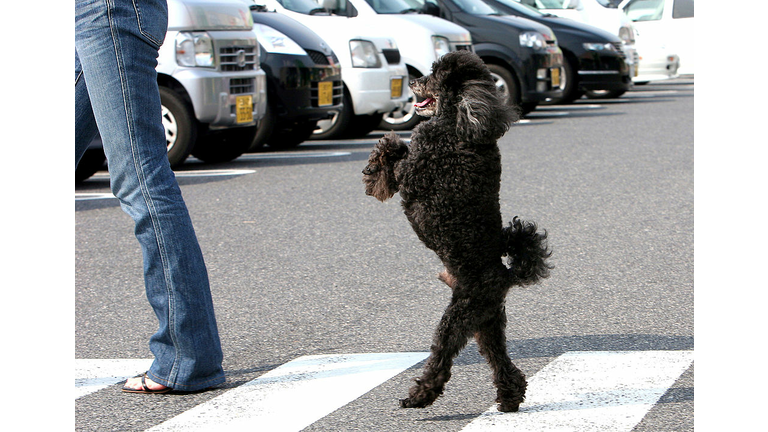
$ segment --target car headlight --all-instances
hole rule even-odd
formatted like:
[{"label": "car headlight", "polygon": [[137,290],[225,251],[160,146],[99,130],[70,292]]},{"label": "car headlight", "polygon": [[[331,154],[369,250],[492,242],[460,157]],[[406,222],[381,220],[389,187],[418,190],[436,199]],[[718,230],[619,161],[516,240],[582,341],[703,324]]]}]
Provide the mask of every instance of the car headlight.
[{"label": "car headlight", "polygon": [[583,43],[584,50],[585,49],[591,51],[616,51],[615,47],[612,44],[608,43]]},{"label": "car headlight", "polygon": [[372,42],[363,40],[351,40],[349,44],[352,62],[353,67],[362,68],[377,68],[381,67],[381,64],[376,47]]},{"label": "car headlight", "polygon": [[538,32],[528,31],[520,34],[519,39],[520,45],[524,47],[528,47],[537,50],[545,49],[547,46],[547,41],[544,35]]},{"label": "car headlight", "polygon": [[215,67],[213,44],[209,35],[205,32],[180,32],[176,37],[175,41],[176,55],[177,63],[182,66],[195,67]]},{"label": "car headlight", "polygon": [[306,51],[302,48],[293,40],[286,35],[268,26],[261,24],[256,24],[253,28],[258,40],[266,52],[273,53],[299,55],[307,55]]},{"label": "car headlight", "polygon": [[444,37],[436,36],[432,36],[433,47],[435,51],[436,57],[438,59],[444,55],[450,52],[450,45],[448,39]]}]

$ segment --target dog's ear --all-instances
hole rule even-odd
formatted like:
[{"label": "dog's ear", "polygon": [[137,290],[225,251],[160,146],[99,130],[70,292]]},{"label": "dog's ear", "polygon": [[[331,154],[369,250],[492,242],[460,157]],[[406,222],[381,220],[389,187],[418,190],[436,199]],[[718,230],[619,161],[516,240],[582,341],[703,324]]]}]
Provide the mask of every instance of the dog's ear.
[{"label": "dog's ear", "polygon": [[483,80],[472,80],[464,83],[458,95],[457,112],[457,133],[462,140],[470,142],[481,141],[485,139],[496,140],[504,134],[512,124],[519,119],[516,108],[508,105],[500,98],[496,88],[493,84]]}]

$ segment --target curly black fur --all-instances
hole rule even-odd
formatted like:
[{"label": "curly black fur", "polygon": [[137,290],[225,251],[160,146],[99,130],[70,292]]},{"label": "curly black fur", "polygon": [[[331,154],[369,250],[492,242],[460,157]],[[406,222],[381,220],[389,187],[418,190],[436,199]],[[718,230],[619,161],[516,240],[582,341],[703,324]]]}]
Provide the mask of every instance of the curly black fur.
[{"label": "curly black fur", "polygon": [[506,350],[506,328],[505,297],[511,286],[532,284],[548,276],[550,267],[545,261],[551,254],[546,245],[546,232],[539,233],[535,224],[521,221],[516,216],[507,228],[503,226],[499,201],[501,159],[497,141],[519,117],[518,111],[504,103],[497,91],[488,69],[478,56],[468,51],[458,51],[446,55],[434,63],[432,74],[411,83],[411,89],[425,101],[418,105],[417,113],[433,117],[415,128],[408,146],[394,133],[386,135],[375,147],[363,172],[366,193],[384,201],[399,192],[405,214],[420,240],[440,257],[446,269],[438,277],[452,289],[452,299],[439,324],[423,374],[401,402],[401,407],[427,407],[442,393],[446,382],[450,379],[453,360],[471,337],[475,337],[481,353],[491,365],[500,411],[516,411],[523,400],[527,384],[524,375],[512,362]]}]

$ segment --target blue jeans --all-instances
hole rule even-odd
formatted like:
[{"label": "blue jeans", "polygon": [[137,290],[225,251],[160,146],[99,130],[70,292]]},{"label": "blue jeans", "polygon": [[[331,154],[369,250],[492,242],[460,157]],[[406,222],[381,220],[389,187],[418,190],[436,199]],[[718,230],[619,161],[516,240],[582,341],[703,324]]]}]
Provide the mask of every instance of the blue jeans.
[{"label": "blue jeans", "polygon": [[167,25],[167,6],[164,0],[76,0],[75,65],[76,165],[98,130],[101,135],[109,169],[111,189],[120,202],[122,208],[135,221],[135,233],[143,252],[144,278],[147,297],[159,321],[159,330],[150,339],[149,345],[155,359],[148,373],[153,381],[180,391],[195,391],[223,383],[225,379],[221,364],[223,359],[205,264],[186,205],[167,158],[165,134],[161,119],[161,106],[156,73],[158,50],[164,39]]}]

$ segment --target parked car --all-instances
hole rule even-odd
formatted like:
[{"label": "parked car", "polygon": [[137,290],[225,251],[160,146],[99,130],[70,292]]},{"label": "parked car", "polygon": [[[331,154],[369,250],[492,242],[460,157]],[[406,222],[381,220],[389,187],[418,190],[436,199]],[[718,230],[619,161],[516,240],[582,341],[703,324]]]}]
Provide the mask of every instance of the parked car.
[{"label": "parked car", "polygon": [[632,80],[622,47],[622,41],[618,37],[604,30],[569,19],[541,13],[536,9],[522,4],[514,0],[483,0],[487,3],[506,13],[527,18],[547,26],[553,30],[563,54],[563,96],[552,100],[551,103],[570,103],[588,92],[596,95],[599,91],[603,97],[618,97],[631,88]]},{"label": "parked car", "polygon": [[623,0],[515,0],[523,4],[537,9],[544,14],[550,14],[580,22],[602,29],[618,36],[623,42],[622,49],[630,69],[630,74],[633,78],[637,75],[639,60],[639,55],[636,49],[636,31],[631,20],[626,17],[618,8],[618,4]]},{"label": "parked car", "polygon": [[[472,41],[469,31],[455,24],[440,18],[429,15],[419,14],[404,0],[324,0],[321,5],[333,14],[344,16],[363,22],[369,28],[376,28],[378,32],[391,34],[395,38],[404,62],[408,70],[408,82],[430,73],[433,62],[446,53],[459,49],[472,50]],[[410,130],[424,118],[415,114],[414,102],[418,102],[407,85],[404,91],[408,94],[408,102],[401,109],[385,114],[379,127],[389,130]]]},{"label": "parked car", "polygon": [[382,34],[360,22],[343,17],[331,15],[312,0],[256,0],[255,3],[289,16],[307,26],[319,35],[335,51],[341,65],[344,88],[342,110],[330,120],[319,121],[313,137],[324,139],[359,136],[364,135],[377,128],[384,114],[400,108],[407,102],[407,95],[404,90],[407,85],[408,72],[403,62],[395,39],[387,34]]},{"label": "parked car", "polygon": [[[695,35],[694,26],[694,0],[624,0],[619,7],[633,23],[638,33],[638,49],[643,57],[643,63],[660,62],[670,70],[670,75],[683,74],[694,74],[695,65],[694,44]],[[646,82],[651,79],[650,74],[641,67],[640,73],[646,78],[639,78]],[[671,60],[669,57],[677,57]],[[673,63],[676,59],[677,64]]]},{"label": "parked car", "polygon": [[292,148],[310,138],[316,127],[318,121],[331,118],[342,110],[343,88],[340,60],[327,43],[309,28],[286,15],[268,11],[264,6],[251,5],[251,9],[254,26],[261,48],[261,69],[266,72],[268,99],[266,114],[260,123],[248,152],[259,150],[265,143],[274,149]]},{"label": "parked car", "polygon": [[548,27],[525,18],[501,14],[497,9],[479,0],[407,0],[415,8],[458,24],[470,31],[474,50],[488,66],[499,88],[506,93],[509,102],[520,106],[524,114],[532,111],[540,103],[549,99],[562,98],[561,78],[563,65],[563,55],[553,31]]},{"label": "parked car", "polygon": [[[256,124],[263,117],[266,107],[266,76],[259,66],[259,46],[252,30],[253,24],[248,8],[237,0],[168,0],[168,28],[164,42],[159,51],[158,64],[156,68],[162,107],[162,119],[166,134],[168,157],[172,167],[179,167],[191,154],[205,161],[214,162],[234,159],[246,150],[256,131]],[[103,158],[90,155],[79,163],[76,178],[82,178],[89,172],[99,169],[87,165],[89,160],[94,165]],[[94,140],[87,153],[97,153],[101,151],[100,141]]]}]

